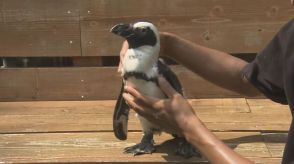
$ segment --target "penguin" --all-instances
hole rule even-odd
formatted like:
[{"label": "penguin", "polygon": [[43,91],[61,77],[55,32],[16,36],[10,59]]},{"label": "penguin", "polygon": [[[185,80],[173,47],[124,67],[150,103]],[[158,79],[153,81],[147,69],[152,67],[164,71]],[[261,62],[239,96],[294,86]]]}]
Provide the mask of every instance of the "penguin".
[{"label": "penguin", "polygon": [[[113,130],[116,137],[121,140],[127,140],[127,131],[128,117],[130,108],[127,104],[122,96],[124,89],[123,89],[125,85],[132,85],[142,93],[146,95],[161,98],[168,98],[159,87],[157,79],[159,75],[162,75],[171,85],[176,91],[183,95],[182,85],[173,71],[159,58],[160,44],[160,37],[156,26],[149,22],[137,22],[133,24],[126,24],[122,23],[116,25],[111,28],[110,32],[122,37],[129,43],[129,47],[122,62],[123,63],[122,74],[122,83],[121,90],[116,103],[113,116]],[[154,140],[153,139],[154,134],[159,134],[163,131],[158,126],[150,122],[140,115],[137,115],[141,125],[143,133],[143,136],[140,143],[130,147],[125,148],[124,152],[134,154],[132,155],[149,154],[155,152]],[[175,152],[179,155],[183,156],[187,158],[194,156],[201,157],[200,153],[189,143],[183,137],[172,134],[173,136],[178,138],[179,144]]]}]

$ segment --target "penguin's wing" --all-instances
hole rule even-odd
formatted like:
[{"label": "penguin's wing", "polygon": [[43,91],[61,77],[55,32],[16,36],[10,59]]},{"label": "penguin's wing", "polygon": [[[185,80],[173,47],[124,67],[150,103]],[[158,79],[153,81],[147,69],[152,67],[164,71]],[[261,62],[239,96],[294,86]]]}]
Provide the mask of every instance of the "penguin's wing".
[{"label": "penguin's wing", "polygon": [[128,127],[127,129],[128,121],[129,111],[130,109],[126,102],[125,101],[122,95],[124,91],[124,82],[122,82],[122,85],[121,90],[116,103],[113,115],[113,130],[116,137],[121,140],[126,140],[127,138],[127,133]]},{"label": "penguin's wing", "polygon": [[[184,96],[183,89],[181,84],[175,73],[163,62],[163,59],[159,59],[158,62],[158,66],[159,74],[163,75],[163,76],[171,85],[177,92]],[[175,137],[176,139],[178,136],[177,134],[173,134],[171,135]]]},{"label": "penguin's wing", "polygon": [[157,64],[158,68],[159,74],[163,75],[163,76],[171,85],[176,91],[182,95],[183,95],[183,91],[182,86],[179,80],[176,75],[166,64],[161,61],[163,59],[159,59],[158,62],[158,66]]}]

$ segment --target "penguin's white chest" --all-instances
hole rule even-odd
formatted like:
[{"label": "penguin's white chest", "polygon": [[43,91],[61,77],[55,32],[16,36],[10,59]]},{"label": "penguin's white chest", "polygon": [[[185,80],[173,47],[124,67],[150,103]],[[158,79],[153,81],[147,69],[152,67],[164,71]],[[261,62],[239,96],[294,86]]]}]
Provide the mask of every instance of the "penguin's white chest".
[{"label": "penguin's white chest", "polygon": [[[138,79],[134,77],[130,77],[126,82],[126,85],[134,87],[141,93],[148,96],[160,98],[165,98],[165,95],[158,86],[155,82]],[[152,133],[156,132],[154,130],[158,131],[160,128],[139,115],[137,115],[142,127],[144,133]]]},{"label": "penguin's white chest", "polygon": [[[145,74],[145,77],[149,78],[158,76],[158,71],[156,65],[155,67],[155,63],[157,63],[159,47],[143,46],[142,47],[135,49],[129,49],[126,53],[123,62],[123,74],[130,72],[141,73]],[[145,79],[142,79],[131,76],[132,77],[128,77],[125,83],[127,86],[131,86],[135,88],[141,93],[148,96],[160,98],[164,98],[165,96],[164,94],[158,86],[155,81],[149,81]],[[138,115],[142,128],[144,133],[153,133],[154,128],[155,129],[159,129],[157,126],[151,123],[144,118]]]},{"label": "penguin's white chest", "polygon": [[138,79],[134,77],[130,77],[126,82],[126,85],[134,87],[141,93],[145,95],[151,96],[153,97],[164,98],[165,96],[161,90],[155,82],[151,81],[147,81],[142,79]]}]

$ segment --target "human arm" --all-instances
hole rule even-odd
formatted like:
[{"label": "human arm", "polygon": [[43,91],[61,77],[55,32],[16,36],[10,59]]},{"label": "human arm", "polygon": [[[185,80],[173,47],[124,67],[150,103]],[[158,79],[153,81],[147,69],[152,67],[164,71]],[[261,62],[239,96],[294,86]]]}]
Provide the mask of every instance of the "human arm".
[{"label": "human arm", "polygon": [[[169,89],[164,89],[164,85],[160,82],[162,90],[170,97],[167,99],[158,99],[144,96],[129,86],[126,90],[129,94],[124,94],[124,98],[135,111],[147,119],[157,124],[166,131],[179,132],[192,144],[197,147],[208,160],[212,163],[250,163],[250,161],[241,156],[228,147],[221,141],[216,138],[213,133],[211,133],[194,113],[188,102],[181,96],[172,92],[172,94],[168,94]],[[212,82],[223,87],[248,95],[257,95],[259,92],[243,79],[241,75],[242,70],[248,63],[242,60],[232,56],[226,53],[204,47],[191,42],[173,34],[165,33],[161,33],[161,53],[164,57],[168,53],[168,57],[172,58],[199,75]],[[128,47],[125,41],[121,52],[124,52]]]},{"label": "human arm", "polygon": [[174,34],[163,32],[161,35],[161,55],[171,58],[175,60],[195,73],[201,76],[211,82],[222,87],[239,93],[248,96],[256,96],[261,93],[247,81],[242,75],[242,70],[248,63],[243,60],[233,56],[227,53],[205,47],[192,42]]},{"label": "human arm", "polygon": [[[160,52],[161,56],[163,56],[171,58],[178,62],[200,76],[213,83],[224,88],[234,91],[247,96],[257,96],[261,93],[253,86],[249,83],[245,77],[242,77],[242,71],[248,63],[243,60],[224,52],[202,46],[192,42],[172,33],[162,32],[160,36],[161,42],[161,48]],[[120,60],[121,62],[128,47],[128,43],[125,41],[122,46],[120,53]],[[122,65],[120,61],[118,71],[122,71],[121,70]]]},{"label": "human arm", "polygon": [[212,163],[252,163],[252,162],[236,153],[221,141],[217,139],[213,133],[209,131],[197,116],[190,105],[180,94],[176,92],[164,78],[160,77],[159,80],[159,85],[168,97],[168,99],[159,99],[143,95],[133,88],[129,86],[125,88],[125,93],[123,95],[128,104],[139,114],[147,119],[152,122],[160,126],[164,130],[172,132],[178,132],[178,135],[181,135],[185,137],[189,143],[198,148],[205,157]]}]

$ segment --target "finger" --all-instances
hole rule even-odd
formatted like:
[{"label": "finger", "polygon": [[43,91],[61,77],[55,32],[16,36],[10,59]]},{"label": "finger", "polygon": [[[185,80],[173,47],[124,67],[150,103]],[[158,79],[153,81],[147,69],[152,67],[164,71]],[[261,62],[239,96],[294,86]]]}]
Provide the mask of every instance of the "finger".
[{"label": "finger", "polygon": [[135,102],[136,101],[142,103],[144,103],[146,105],[153,103],[151,102],[149,102],[151,101],[147,98],[148,97],[142,94],[137,90],[134,88],[129,86],[125,86],[124,90],[132,96],[133,96]]},{"label": "finger", "polygon": [[122,65],[123,67],[122,62],[124,58],[125,54],[127,51],[129,47],[128,42],[126,41],[124,41],[122,45],[122,47],[120,53],[120,60],[118,68],[118,72],[122,72]]},{"label": "finger", "polygon": [[140,92],[133,88],[129,86],[126,86],[125,89],[125,91],[129,93],[134,99],[136,102],[141,104],[149,108],[148,110],[150,110],[147,112],[156,112],[153,110],[158,110],[156,111],[163,109],[164,104],[164,100],[163,100],[156,98],[144,95],[140,93]]},{"label": "finger", "polygon": [[157,112],[152,112],[152,109],[139,103],[135,102],[133,97],[130,94],[124,93],[123,96],[125,100],[132,110],[133,110],[138,114],[141,116],[142,116],[148,120],[152,122],[157,121],[158,121],[159,111]]},{"label": "finger", "polygon": [[158,78],[159,85],[163,92],[170,98],[179,93],[170,85],[170,84],[164,77],[160,76]]},{"label": "finger", "polygon": [[142,116],[144,116],[148,115],[146,111],[147,108],[135,102],[133,97],[129,94],[125,93],[124,92],[123,97],[127,103],[130,107],[132,109],[137,113]]},{"label": "finger", "polygon": [[128,42],[126,41],[124,41],[122,45],[121,51],[120,52],[120,56],[122,60],[129,47]]},{"label": "finger", "polygon": [[131,94],[131,97],[132,95],[134,99],[140,99],[142,95],[142,94],[133,87],[129,86],[125,86],[124,89],[124,91],[130,94]]}]

